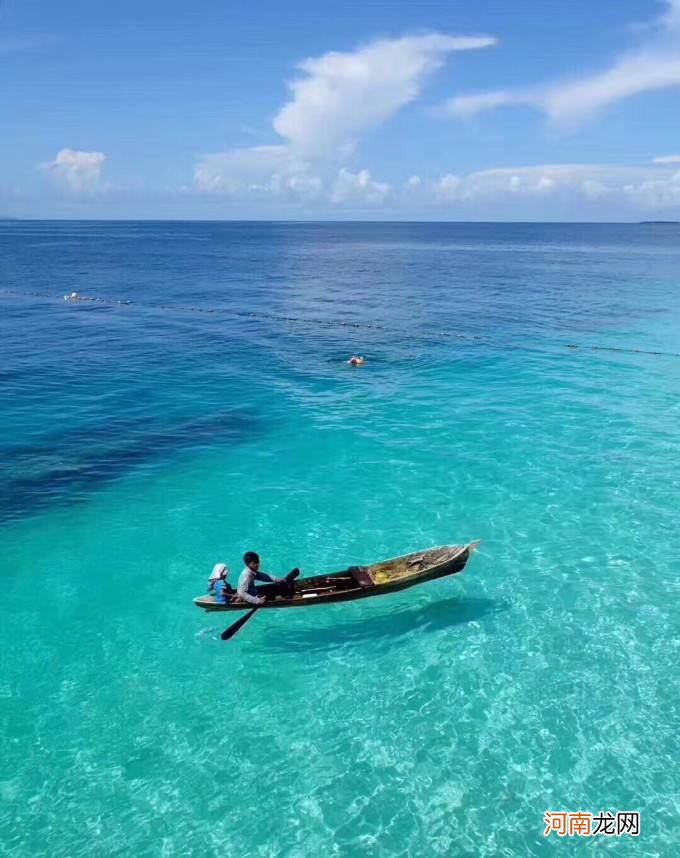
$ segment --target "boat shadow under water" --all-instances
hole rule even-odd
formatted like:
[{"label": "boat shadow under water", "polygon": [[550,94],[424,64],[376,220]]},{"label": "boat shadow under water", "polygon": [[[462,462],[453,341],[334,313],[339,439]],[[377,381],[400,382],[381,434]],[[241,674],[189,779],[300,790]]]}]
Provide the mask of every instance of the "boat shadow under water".
[{"label": "boat shadow under water", "polygon": [[508,610],[510,602],[481,598],[452,598],[415,607],[400,607],[398,611],[383,612],[376,616],[373,611],[361,610],[362,616],[351,621],[337,622],[322,627],[310,628],[282,629],[279,625],[266,632],[264,643],[267,649],[289,652],[293,650],[327,650],[368,643],[374,646],[382,641],[388,642],[407,637],[414,633],[435,633],[485,619]]}]

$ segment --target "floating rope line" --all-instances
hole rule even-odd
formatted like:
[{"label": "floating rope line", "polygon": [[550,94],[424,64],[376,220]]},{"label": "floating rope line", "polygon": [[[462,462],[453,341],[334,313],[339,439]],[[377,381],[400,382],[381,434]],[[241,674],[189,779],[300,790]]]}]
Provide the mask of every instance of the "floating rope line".
[{"label": "floating rope line", "polygon": [[[322,326],[330,328],[337,327],[383,331],[404,336],[404,330],[376,323],[288,316],[250,311],[239,311],[226,308],[211,308],[177,305],[169,305],[156,302],[143,302],[127,299],[117,299],[83,295],[74,293],[62,297],[64,301],[78,302],[82,301],[112,306],[128,306],[184,313],[195,313],[209,315],[225,315],[242,318]],[[680,353],[621,347],[553,342],[551,346],[574,351],[586,351],[609,352],[680,358]],[[440,338],[454,339],[491,345],[493,341],[486,337],[462,334],[439,330],[433,330],[429,335],[421,335],[429,340]],[[1,289],[0,294],[17,297],[35,297],[50,300],[58,300],[54,294],[35,291],[20,291],[8,289]],[[512,348],[528,348],[511,344]],[[410,333],[408,338],[417,338]]]}]

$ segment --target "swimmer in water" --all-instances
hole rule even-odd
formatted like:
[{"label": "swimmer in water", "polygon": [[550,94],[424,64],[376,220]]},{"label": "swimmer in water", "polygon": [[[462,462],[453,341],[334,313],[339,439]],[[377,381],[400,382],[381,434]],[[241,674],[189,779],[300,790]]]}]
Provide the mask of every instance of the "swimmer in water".
[{"label": "swimmer in water", "polygon": [[359,366],[363,365],[365,361],[363,356],[358,356],[354,355],[346,362],[351,366]]}]

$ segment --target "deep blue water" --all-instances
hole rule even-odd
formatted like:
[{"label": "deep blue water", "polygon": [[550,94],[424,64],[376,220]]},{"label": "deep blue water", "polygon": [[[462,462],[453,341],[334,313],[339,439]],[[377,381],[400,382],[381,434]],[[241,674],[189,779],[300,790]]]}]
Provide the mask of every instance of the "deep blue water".
[{"label": "deep blue water", "polygon": [[[0,840],[7,855],[164,855],[304,856],[543,855],[567,844],[542,834],[545,810],[641,810],[641,837],[598,838],[598,846],[623,854],[674,855],[677,850],[677,594],[680,548],[677,530],[680,376],[680,226],[672,225],[2,222],[0,228],[0,567],[5,591],[0,618]],[[308,611],[259,614],[229,645],[218,640],[223,624],[192,606],[214,562],[227,561],[235,578],[243,551],[255,547],[273,572],[300,566],[304,575],[475,537],[485,541],[462,576],[380,599]],[[351,370],[344,362],[353,352],[366,355],[366,366]],[[582,850],[597,844],[573,837],[568,848]],[[91,300],[63,301],[73,290]]]}]

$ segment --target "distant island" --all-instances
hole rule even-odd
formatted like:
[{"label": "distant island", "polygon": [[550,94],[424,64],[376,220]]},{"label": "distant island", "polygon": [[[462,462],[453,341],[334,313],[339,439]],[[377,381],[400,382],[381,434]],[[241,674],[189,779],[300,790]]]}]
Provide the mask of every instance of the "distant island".
[{"label": "distant island", "polygon": [[639,223],[642,225],[679,225],[680,221],[664,220],[655,220],[653,221],[643,221]]}]

